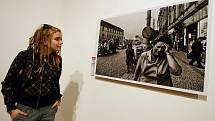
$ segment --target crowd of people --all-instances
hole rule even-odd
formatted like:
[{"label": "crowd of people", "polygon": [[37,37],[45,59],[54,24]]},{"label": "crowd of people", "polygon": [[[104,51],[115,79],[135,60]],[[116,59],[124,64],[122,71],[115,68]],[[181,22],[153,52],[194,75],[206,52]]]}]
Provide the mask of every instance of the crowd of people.
[{"label": "crowd of people", "polygon": [[115,53],[116,53],[116,49],[120,48],[119,47],[119,39],[108,39],[110,40],[106,40],[100,41],[98,48],[98,55],[102,55],[101,56],[110,54]]}]

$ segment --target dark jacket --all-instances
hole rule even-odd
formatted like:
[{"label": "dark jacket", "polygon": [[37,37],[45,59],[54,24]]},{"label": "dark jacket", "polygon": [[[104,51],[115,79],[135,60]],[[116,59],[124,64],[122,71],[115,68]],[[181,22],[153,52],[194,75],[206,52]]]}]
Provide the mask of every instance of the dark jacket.
[{"label": "dark jacket", "polygon": [[35,71],[39,66],[38,67],[39,59],[39,54],[35,55],[34,58],[34,65],[33,62],[33,51],[30,49],[19,52],[19,53],[13,61],[7,74],[4,80],[1,84],[2,84],[2,90],[1,90],[4,97],[4,102],[7,107],[7,111],[10,111],[12,109],[16,109],[16,103],[18,103],[29,106],[33,108],[38,108],[53,104],[56,100],[60,100],[62,95],[60,94],[60,90],[59,79],[61,74],[62,66],[62,60],[60,56],[60,66],[59,68],[55,67],[55,68],[51,67],[52,63],[45,62],[42,69],[41,73]]},{"label": "dark jacket", "polygon": [[135,57],[134,53],[134,49],[126,49],[126,64],[128,65],[132,64],[136,64],[134,57]]},{"label": "dark jacket", "polygon": [[199,56],[201,55],[201,54],[204,50],[203,51],[203,47],[201,43],[201,42],[198,41],[197,43],[196,41],[192,44],[191,49],[192,47],[192,54]]}]

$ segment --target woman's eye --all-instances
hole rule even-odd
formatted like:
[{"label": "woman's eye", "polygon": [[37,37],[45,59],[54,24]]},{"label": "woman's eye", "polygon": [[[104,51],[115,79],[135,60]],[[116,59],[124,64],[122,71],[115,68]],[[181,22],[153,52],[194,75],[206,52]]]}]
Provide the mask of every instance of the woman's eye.
[{"label": "woman's eye", "polygon": [[55,38],[56,42],[57,41],[63,40],[59,37]]}]

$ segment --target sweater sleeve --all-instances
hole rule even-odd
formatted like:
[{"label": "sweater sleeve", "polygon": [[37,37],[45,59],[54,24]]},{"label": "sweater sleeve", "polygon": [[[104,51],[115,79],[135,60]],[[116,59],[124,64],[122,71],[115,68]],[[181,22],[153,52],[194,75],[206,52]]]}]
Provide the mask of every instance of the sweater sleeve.
[{"label": "sweater sleeve", "polygon": [[15,91],[17,87],[18,81],[19,81],[18,78],[19,74],[23,73],[22,72],[22,69],[21,69],[24,62],[23,62],[24,60],[23,55],[23,51],[21,51],[15,58],[12,63],[3,82],[0,84],[2,84],[2,88],[1,91],[4,97],[4,104],[6,105],[7,109],[7,111],[9,111],[13,109],[17,109],[16,108],[15,104],[17,100],[16,99],[16,91]]}]

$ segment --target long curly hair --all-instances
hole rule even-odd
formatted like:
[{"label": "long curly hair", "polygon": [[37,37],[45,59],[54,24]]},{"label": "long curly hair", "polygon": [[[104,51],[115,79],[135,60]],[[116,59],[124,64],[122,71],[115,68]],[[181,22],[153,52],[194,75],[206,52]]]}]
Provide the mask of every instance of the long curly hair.
[{"label": "long curly hair", "polygon": [[[33,66],[35,63],[35,58],[38,59],[39,56],[39,59],[39,63],[37,63],[38,69],[34,71],[41,73],[43,69],[45,62],[49,62],[48,63],[51,68],[60,68],[61,59],[60,56],[60,51],[52,52],[54,53],[50,54],[49,49],[50,47],[51,40],[53,36],[54,33],[59,32],[61,33],[61,30],[53,26],[46,24],[42,24],[35,32],[32,37],[30,37],[29,41],[29,45],[27,49],[29,49],[33,50]],[[31,74],[32,70],[32,68],[30,72]],[[40,55],[38,56],[34,56],[36,55]],[[30,73],[29,76],[31,75]],[[49,57],[49,53],[50,55]]]}]

